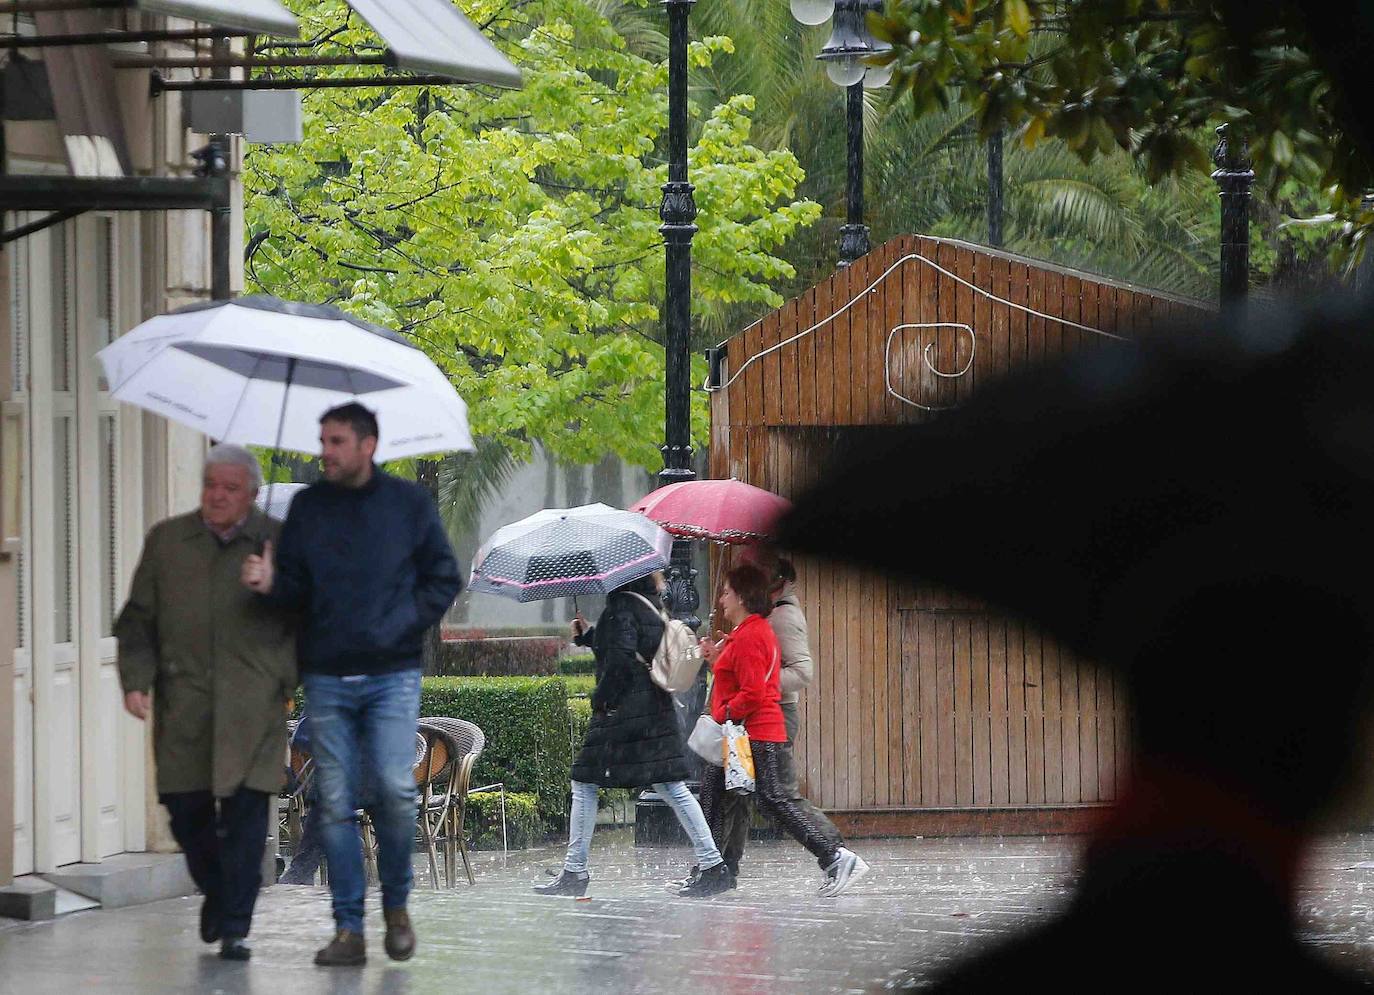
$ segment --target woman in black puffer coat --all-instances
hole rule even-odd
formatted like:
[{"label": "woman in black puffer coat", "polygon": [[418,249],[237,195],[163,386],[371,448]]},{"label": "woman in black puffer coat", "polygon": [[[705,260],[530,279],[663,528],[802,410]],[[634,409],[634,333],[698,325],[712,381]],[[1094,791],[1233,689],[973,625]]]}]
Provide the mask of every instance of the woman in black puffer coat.
[{"label": "woman in black puffer coat", "polygon": [[652,682],[646,661],[652,660],[664,631],[659,602],[660,573],[628,583],[612,592],[595,627],[584,630],[580,619],[573,623],[576,642],[592,647],[596,660],[596,686],[591,696],[592,716],[586,739],[572,766],[572,807],[569,830],[570,841],[562,872],[551,882],[533,887],[538,894],[582,896],[589,885],[588,856],[596,821],[598,787],[638,788],[649,784],[673,810],[693,844],[697,864],[703,872],[724,866],[698,802],[683,782],[690,773],[671,696]]}]

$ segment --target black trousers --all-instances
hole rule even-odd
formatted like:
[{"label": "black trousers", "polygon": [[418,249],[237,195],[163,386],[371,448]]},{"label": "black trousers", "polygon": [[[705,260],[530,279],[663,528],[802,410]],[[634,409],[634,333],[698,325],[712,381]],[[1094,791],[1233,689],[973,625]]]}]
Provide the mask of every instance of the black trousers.
[{"label": "black trousers", "polygon": [[[800,810],[808,821],[816,826],[825,837],[838,848],[843,839],[831,820],[808,800],[801,796],[792,747],[799,729],[799,711],[797,703],[781,703],[788,739],[787,749],[780,759],[782,785],[792,804]],[[727,793],[722,798],[721,835],[716,842],[724,860],[737,874],[748,838],[753,810],[751,796]]]},{"label": "black trousers", "polygon": [[241,787],[232,796],[216,800],[208,790],[162,794],[159,799],[170,815],[172,834],[183,851],[191,877],[205,897],[208,908],[219,917],[222,936],[243,937],[248,935],[261,877],[262,860],[267,836],[270,794]]},{"label": "black trousers", "polygon": [[[833,834],[835,828],[809,804],[804,808],[793,801],[792,790],[785,780],[785,771],[790,770],[788,744],[751,741],[756,783],[755,800],[765,814],[816,857],[823,871],[835,861],[841,841],[827,835],[826,825]],[[700,797],[701,806],[716,845],[724,854],[726,842],[724,835],[724,817],[727,804],[733,804],[734,798],[725,792],[723,768],[707,764],[703,776]]]}]

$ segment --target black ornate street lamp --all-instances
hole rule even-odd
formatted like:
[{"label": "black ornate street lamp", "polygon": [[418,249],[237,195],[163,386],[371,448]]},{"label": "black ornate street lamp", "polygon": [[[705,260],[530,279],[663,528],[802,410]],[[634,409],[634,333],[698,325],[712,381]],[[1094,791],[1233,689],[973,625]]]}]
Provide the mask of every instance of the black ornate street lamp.
[{"label": "black ornate street lamp", "polygon": [[1213,162],[1217,168],[1211,175],[1218,186],[1221,205],[1220,295],[1222,302],[1235,301],[1244,297],[1248,290],[1249,268],[1249,208],[1255,176],[1251,164],[1247,143],[1243,137],[1232,135],[1227,124],[1217,127],[1218,142],[1213,153]]},{"label": "black ornate street lamp", "polygon": [[883,0],[791,0],[791,10],[795,19],[804,25],[820,25],[833,18],[832,34],[817,58],[826,64],[827,74],[833,83],[846,89],[847,157],[847,219],[841,230],[838,265],[846,266],[870,251],[869,232],[864,220],[863,175],[863,89],[883,87],[891,78],[893,66],[871,66],[861,60],[887,52],[891,46],[873,37],[866,27],[867,14],[881,10]]},{"label": "black ornate street lamp", "polygon": [[[690,332],[691,242],[697,230],[693,187],[688,181],[687,146],[687,75],[688,15],[695,0],[660,0],[669,17],[669,87],[668,182],[664,185],[660,213],[666,256],[665,335],[665,443],[662,448],[664,467],[659,476],[662,485],[695,479],[690,433]],[[664,599],[671,614],[695,629],[701,624],[697,613],[700,602],[691,561],[691,542],[679,540],[674,543]]]}]

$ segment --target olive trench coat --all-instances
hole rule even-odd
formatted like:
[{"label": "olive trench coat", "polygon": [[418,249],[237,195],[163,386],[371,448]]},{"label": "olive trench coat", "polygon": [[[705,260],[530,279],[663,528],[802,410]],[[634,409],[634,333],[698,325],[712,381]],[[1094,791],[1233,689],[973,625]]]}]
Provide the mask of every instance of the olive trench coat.
[{"label": "olive trench coat", "polygon": [[283,785],[287,743],[285,706],[297,683],[293,616],[244,588],[240,581],[241,564],[263,539],[277,540],[280,525],[254,508],[237,536],[224,544],[203,524],[199,511],[165,520],[151,529],[133,579],[130,596],[116,622],[120,679],[124,691],[153,691],[154,746],[158,794],[211,790],[216,797],[228,797],[241,787],[275,794]]}]

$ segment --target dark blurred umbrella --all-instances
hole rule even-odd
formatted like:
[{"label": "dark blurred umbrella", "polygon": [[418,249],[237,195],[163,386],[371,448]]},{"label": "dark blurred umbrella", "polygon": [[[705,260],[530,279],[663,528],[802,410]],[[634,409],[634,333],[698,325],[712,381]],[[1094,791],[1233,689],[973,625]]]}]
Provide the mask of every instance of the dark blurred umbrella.
[{"label": "dark blurred umbrella", "polygon": [[1336,585],[1369,569],[1369,517],[1374,511],[1374,331],[1361,308],[1349,300],[1317,312],[1254,309],[1146,344],[1118,346],[1075,355],[1060,364],[992,385],[961,408],[920,427],[859,430],[782,525],[781,544],[961,589],[1039,622],[1075,649],[1098,660],[1130,658],[1142,634],[1198,592],[1253,579],[1258,568],[1272,578]]},{"label": "dark blurred umbrella", "polygon": [[[933,991],[1002,992],[1012,981],[1079,990],[1119,975],[1118,989],[1155,990],[1205,964],[1203,985],[1291,991],[1361,990],[1295,936],[1297,869],[1316,820],[1358,783],[1368,751],[1374,612],[1369,598],[1374,508],[1374,333],[1365,309],[1346,301],[1308,312],[1237,313],[1152,343],[1091,352],[981,391],[965,406],[923,427],[857,433],[783,526],[783,544],[968,591],[1033,620],[1088,657],[1117,667],[1130,704],[1131,773],[1086,852],[1075,896],[1062,917],[955,969]],[[1187,926],[1183,910],[1204,906],[1223,895],[1227,912],[1203,938]]]},{"label": "dark blurred umbrella", "polygon": [[573,508],[544,510],[497,530],[474,556],[470,588],[474,592],[494,594],[523,602],[570,596],[604,594],[624,584],[667,566],[673,538],[643,515],[612,508],[602,503]]}]

